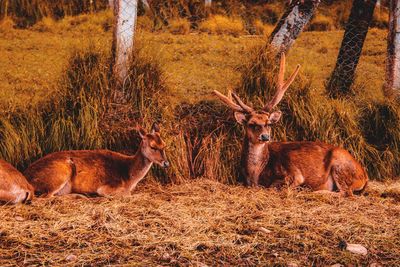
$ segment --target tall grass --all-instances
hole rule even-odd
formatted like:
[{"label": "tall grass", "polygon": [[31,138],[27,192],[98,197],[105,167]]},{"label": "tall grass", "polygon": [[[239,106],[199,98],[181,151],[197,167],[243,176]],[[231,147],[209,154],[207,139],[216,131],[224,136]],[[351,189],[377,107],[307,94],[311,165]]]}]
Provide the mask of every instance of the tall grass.
[{"label": "tall grass", "polygon": [[87,48],[74,54],[69,62],[65,75],[60,81],[59,95],[33,110],[24,110],[14,111],[0,116],[0,153],[1,157],[22,169],[34,160],[46,154],[56,151],[74,149],[85,149],[108,148],[119,150],[135,150],[139,140],[135,132],[129,129],[145,120],[148,126],[154,120],[160,120],[160,107],[157,102],[157,94],[165,89],[160,69],[156,63],[136,54],[131,64],[129,78],[132,82],[124,88],[130,103],[117,107],[110,101],[112,92],[112,81],[110,75],[110,58],[108,54],[97,52],[95,48]]},{"label": "tall grass", "polygon": [[78,14],[101,10],[106,8],[108,4],[108,0],[56,0],[52,1],[42,0],[0,0],[0,19],[6,15],[14,18],[18,27],[25,27],[30,26],[41,20],[44,17],[51,17],[55,19],[61,18],[65,16],[78,15]]}]

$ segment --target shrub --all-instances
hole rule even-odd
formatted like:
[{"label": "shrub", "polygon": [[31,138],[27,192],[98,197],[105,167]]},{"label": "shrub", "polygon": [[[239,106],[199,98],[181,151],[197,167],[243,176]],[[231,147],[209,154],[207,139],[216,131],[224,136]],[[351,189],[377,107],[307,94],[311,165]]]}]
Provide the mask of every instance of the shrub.
[{"label": "shrub", "polygon": [[173,19],[169,21],[168,28],[169,32],[170,32],[173,34],[188,34],[190,31],[190,23],[187,19],[181,18],[177,18],[179,19]]},{"label": "shrub", "polygon": [[242,20],[238,18],[231,18],[224,16],[220,15],[216,15],[210,17],[204,21],[199,24],[199,29],[200,31],[209,33],[214,34],[224,34],[236,36],[236,37],[243,33],[244,33],[244,25]]},{"label": "shrub", "polygon": [[51,32],[53,31],[55,26],[55,22],[52,18],[48,17],[43,17],[42,20],[35,24],[32,28],[34,31],[43,32]]}]

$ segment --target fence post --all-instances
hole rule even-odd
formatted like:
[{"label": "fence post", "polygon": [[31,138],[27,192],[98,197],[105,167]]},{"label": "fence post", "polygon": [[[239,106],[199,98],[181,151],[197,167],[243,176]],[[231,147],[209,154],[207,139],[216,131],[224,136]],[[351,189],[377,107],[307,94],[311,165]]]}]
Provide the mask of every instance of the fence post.
[{"label": "fence post", "polygon": [[369,26],[372,19],[377,0],[354,0],[349,19],[348,20],[341,46],[334,71],[332,73],[327,86],[327,92],[330,97],[336,98],[350,94],[352,85],[355,77],[355,73],[366,37],[368,32]]},{"label": "fence post", "polygon": [[387,52],[386,75],[386,82],[384,88],[384,92],[385,96],[390,97],[395,95],[399,96],[400,84],[400,5],[399,0],[391,0],[389,8],[390,13],[389,18],[389,24],[388,43]]},{"label": "fence post", "polygon": [[[137,12],[138,0],[115,0],[113,4],[114,4],[115,27],[114,28],[112,49],[113,57],[113,73],[115,80],[122,90],[128,75],[129,63],[133,54],[133,50]],[[123,97],[122,92],[116,97],[119,98]]]}]

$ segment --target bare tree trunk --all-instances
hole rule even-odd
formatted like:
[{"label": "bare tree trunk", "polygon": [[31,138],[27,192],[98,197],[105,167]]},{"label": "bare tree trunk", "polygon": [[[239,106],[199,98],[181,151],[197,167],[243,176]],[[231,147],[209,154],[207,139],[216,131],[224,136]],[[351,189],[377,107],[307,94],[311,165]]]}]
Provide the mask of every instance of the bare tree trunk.
[{"label": "bare tree trunk", "polygon": [[146,11],[149,11],[150,10],[150,6],[148,1],[146,0],[142,0],[142,2]]},{"label": "bare tree trunk", "polygon": [[391,0],[389,8],[390,10],[389,26],[388,41],[387,56],[386,75],[386,83],[384,87],[384,92],[387,97],[396,96],[400,95],[400,0]]},{"label": "bare tree trunk", "polygon": [[122,86],[122,89],[128,75],[129,63],[130,60],[133,55],[133,50],[137,12],[138,0],[115,0],[114,5],[115,25],[114,29],[112,53],[113,53],[113,71],[114,77],[118,84]]},{"label": "bare tree trunk", "polygon": [[340,51],[338,56],[336,65],[328,83],[327,89],[328,91],[328,95],[334,98],[337,98],[341,96],[345,96],[351,93],[351,86],[354,81],[356,69],[360,58],[364,42],[367,35],[370,23],[372,19],[377,0],[354,0],[349,19],[347,23]]},{"label": "bare tree trunk", "polygon": [[288,51],[307,24],[308,24],[320,2],[319,0],[304,0],[300,1],[291,1],[289,6],[275,28],[270,37],[269,43],[279,52],[284,52]]},{"label": "bare tree trunk", "polygon": [[212,3],[212,0],[205,0],[205,7],[207,8],[211,7]]},{"label": "bare tree trunk", "polygon": [[114,0],[109,0],[108,2],[109,4],[109,6],[112,10],[114,7]]}]

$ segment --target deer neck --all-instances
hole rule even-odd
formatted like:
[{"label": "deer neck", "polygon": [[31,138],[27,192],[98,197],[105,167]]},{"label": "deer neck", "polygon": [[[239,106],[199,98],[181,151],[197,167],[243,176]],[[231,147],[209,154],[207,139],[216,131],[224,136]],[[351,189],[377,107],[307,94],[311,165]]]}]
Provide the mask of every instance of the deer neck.
[{"label": "deer neck", "polygon": [[242,157],[243,171],[246,179],[247,185],[256,186],[258,185],[259,179],[261,174],[268,162],[269,156],[268,143],[253,144],[246,138],[244,142],[242,153]]},{"label": "deer neck", "polygon": [[139,148],[135,155],[131,157],[131,164],[129,172],[130,177],[128,183],[130,191],[132,191],[136,186],[146,175],[149,171],[152,166],[153,163],[143,155],[140,148]]}]

